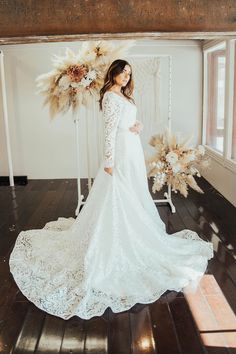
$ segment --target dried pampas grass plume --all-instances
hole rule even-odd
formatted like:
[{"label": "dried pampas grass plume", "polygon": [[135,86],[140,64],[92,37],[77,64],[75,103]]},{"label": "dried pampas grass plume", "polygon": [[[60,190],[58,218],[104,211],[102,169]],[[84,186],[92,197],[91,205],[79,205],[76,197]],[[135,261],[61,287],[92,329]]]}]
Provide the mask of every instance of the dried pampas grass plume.
[{"label": "dried pampas grass plume", "polygon": [[205,152],[204,146],[200,145],[196,148],[192,148],[186,145],[192,140],[192,136],[185,138],[180,142],[176,135],[172,134],[169,129],[166,129],[164,134],[158,134],[151,137],[149,143],[155,150],[155,154],[147,159],[146,160],[146,164],[148,172],[148,177],[153,177],[153,182],[152,191],[154,192],[161,190],[164,185],[167,184],[171,186],[172,190],[176,192],[178,191],[187,198],[189,187],[200,193],[204,193],[202,189],[198,185],[194,177],[195,174],[198,178],[201,176],[200,171],[209,167],[210,163],[210,159],[204,156]]},{"label": "dried pampas grass plume", "polygon": [[77,112],[80,106],[84,106],[89,107],[93,100],[99,98],[99,92],[102,86],[106,72],[111,63],[116,59],[126,55],[129,49],[135,44],[135,40],[130,40],[123,43],[114,45],[114,41],[95,41],[83,42],[81,49],[76,53],[67,47],[64,56],[54,55],[52,58],[53,69],[47,73],[39,75],[36,79],[37,93],[41,94],[45,97],[44,104],[49,106],[50,114],[51,118],[55,117],[58,113],[65,113],[71,108],[73,113]]}]

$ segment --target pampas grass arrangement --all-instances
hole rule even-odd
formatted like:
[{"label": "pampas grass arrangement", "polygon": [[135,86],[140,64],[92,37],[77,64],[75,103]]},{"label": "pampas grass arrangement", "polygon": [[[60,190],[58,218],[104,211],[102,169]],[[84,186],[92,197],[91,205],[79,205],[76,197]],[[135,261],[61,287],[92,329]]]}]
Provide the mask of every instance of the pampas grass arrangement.
[{"label": "pampas grass arrangement", "polygon": [[148,169],[148,177],[153,177],[154,183],[153,181],[152,192],[160,191],[165,184],[171,185],[171,190],[177,192],[178,191],[187,198],[188,193],[188,186],[200,193],[204,193],[202,189],[198,185],[194,177],[195,176],[200,177],[201,175],[199,170],[208,167],[210,162],[209,158],[205,157],[205,147],[199,144],[197,148],[190,148],[186,146],[192,138],[188,138],[180,142],[179,143],[176,136],[167,129],[164,134],[158,134],[151,137],[149,144],[155,148],[156,152],[153,156],[146,160],[146,162]]},{"label": "pampas grass arrangement", "polygon": [[49,106],[50,112],[50,116],[53,117],[58,113],[65,113],[71,108],[73,113],[76,113],[81,104],[88,107],[94,97],[99,99],[99,91],[103,84],[104,77],[107,70],[112,61],[125,55],[128,49],[133,45],[135,41],[130,40],[120,45],[115,45],[109,41],[91,41],[83,43],[80,51],[76,53],[67,48],[64,56],[55,55],[52,59],[53,65],[53,70],[36,78],[36,83],[39,93],[45,96],[44,104]]}]

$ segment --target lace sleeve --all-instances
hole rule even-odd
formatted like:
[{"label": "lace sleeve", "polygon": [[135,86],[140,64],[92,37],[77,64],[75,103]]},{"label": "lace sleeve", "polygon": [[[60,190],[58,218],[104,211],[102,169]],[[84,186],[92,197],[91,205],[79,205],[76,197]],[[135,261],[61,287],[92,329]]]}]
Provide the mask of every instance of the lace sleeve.
[{"label": "lace sleeve", "polygon": [[111,97],[106,95],[103,100],[103,113],[105,129],[104,160],[104,167],[112,167],[114,166],[115,144],[115,140],[117,129],[118,124],[120,117],[121,109],[122,105],[121,105],[120,101],[117,100]]}]

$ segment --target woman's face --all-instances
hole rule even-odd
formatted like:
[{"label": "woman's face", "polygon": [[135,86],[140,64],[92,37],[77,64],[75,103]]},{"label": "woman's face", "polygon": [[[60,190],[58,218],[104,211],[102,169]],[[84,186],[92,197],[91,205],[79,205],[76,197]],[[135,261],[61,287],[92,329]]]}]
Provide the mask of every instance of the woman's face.
[{"label": "woman's face", "polygon": [[125,65],[125,66],[122,72],[115,77],[114,78],[116,84],[120,86],[125,87],[129,81],[130,80],[131,70],[130,66],[129,65]]}]

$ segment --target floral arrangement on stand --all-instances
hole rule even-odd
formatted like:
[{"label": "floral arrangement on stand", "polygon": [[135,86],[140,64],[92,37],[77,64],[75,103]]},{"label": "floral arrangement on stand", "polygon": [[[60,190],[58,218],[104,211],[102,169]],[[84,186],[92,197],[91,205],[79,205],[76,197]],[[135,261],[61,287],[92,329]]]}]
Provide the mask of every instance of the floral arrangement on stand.
[{"label": "floral arrangement on stand", "polygon": [[91,41],[83,43],[80,51],[76,53],[67,48],[64,56],[55,55],[52,60],[54,68],[52,71],[37,77],[36,82],[38,89],[38,93],[44,94],[45,98],[44,105],[49,104],[51,118],[58,113],[64,113],[71,109],[75,113],[81,105],[89,106],[93,97],[98,98],[100,89],[102,87],[105,74],[111,62],[125,54],[128,48],[132,46],[134,42],[132,39],[120,45],[115,45],[109,41]]},{"label": "floral arrangement on stand", "polygon": [[151,137],[149,144],[154,147],[156,151],[155,155],[146,160],[146,162],[148,169],[148,177],[153,177],[154,181],[152,187],[152,192],[160,191],[165,184],[170,185],[172,189],[176,194],[178,190],[186,198],[188,194],[188,186],[200,193],[204,193],[202,189],[198,185],[194,177],[195,176],[200,177],[201,175],[199,170],[205,168],[209,167],[210,160],[205,156],[205,149],[203,145],[198,145],[197,148],[190,148],[186,146],[191,139],[191,137],[179,142],[176,136],[167,129],[164,134],[158,134]]}]

